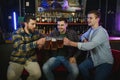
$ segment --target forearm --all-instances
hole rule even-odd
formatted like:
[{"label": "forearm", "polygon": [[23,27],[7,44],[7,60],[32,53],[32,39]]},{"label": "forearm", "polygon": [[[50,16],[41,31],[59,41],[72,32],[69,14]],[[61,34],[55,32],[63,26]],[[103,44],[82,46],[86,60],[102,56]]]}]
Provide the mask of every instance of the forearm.
[{"label": "forearm", "polygon": [[69,44],[70,46],[77,47],[78,45],[78,43],[76,42],[70,41]]}]

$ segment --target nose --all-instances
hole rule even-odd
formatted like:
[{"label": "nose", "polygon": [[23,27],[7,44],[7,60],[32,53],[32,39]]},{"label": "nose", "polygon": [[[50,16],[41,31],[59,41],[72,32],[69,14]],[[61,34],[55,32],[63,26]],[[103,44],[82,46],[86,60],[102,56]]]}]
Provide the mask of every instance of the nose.
[{"label": "nose", "polygon": [[56,27],[61,28],[60,24],[59,26]]}]

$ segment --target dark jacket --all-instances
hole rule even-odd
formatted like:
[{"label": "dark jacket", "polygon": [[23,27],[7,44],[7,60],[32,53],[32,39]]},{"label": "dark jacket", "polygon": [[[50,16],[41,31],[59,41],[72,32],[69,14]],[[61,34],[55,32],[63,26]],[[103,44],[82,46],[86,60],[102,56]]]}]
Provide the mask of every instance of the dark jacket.
[{"label": "dark jacket", "polygon": [[[63,56],[68,59],[69,58],[73,56],[78,57],[80,53],[79,52],[78,48],[77,48],[70,46],[65,46],[61,49],[58,49],[56,53],[55,52],[54,56]],[[73,30],[67,29],[65,34],[65,38],[66,37],[72,41],[76,42],[80,41],[79,40],[77,33]],[[50,35],[50,36],[55,37],[61,36],[60,35],[60,34],[58,30],[54,30]]]}]

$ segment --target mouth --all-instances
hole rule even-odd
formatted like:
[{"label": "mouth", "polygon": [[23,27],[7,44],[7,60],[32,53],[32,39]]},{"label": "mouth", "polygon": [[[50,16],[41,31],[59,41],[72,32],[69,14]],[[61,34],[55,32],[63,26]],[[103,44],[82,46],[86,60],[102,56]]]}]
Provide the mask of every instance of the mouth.
[{"label": "mouth", "polygon": [[57,30],[61,30],[60,31],[64,29],[60,28]]},{"label": "mouth", "polygon": [[59,32],[63,32],[63,29],[58,29]]}]

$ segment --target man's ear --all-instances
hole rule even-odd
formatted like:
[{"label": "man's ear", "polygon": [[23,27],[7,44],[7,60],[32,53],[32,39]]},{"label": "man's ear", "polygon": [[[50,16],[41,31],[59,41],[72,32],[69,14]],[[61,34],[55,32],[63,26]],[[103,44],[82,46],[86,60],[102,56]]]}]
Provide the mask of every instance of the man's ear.
[{"label": "man's ear", "polygon": [[27,22],[24,22],[24,25],[27,26]]},{"label": "man's ear", "polygon": [[100,22],[100,18],[97,18],[99,22]]},{"label": "man's ear", "polygon": [[68,27],[68,23],[66,23],[66,27]]}]

